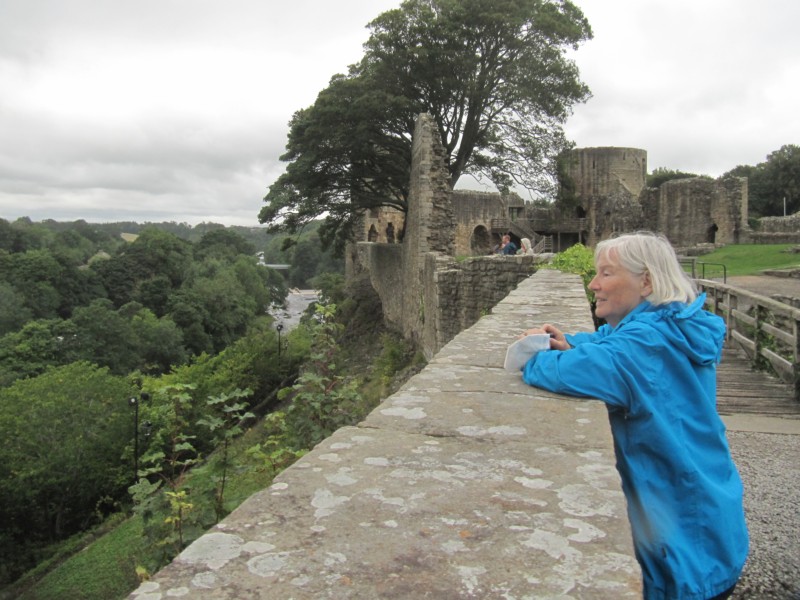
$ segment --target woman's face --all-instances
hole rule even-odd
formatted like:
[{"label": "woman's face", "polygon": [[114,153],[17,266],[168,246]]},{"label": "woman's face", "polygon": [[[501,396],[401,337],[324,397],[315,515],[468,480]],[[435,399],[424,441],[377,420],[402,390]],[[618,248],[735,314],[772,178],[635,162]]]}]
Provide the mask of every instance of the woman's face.
[{"label": "woman's face", "polygon": [[608,324],[614,327],[632,310],[638,306],[644,299],[652,293],[652,287],[648,273],[638,275],[630,272],[620,265],[616,259],[616,253],[613,249],[598,257],[596,264],[596,275],[589,284],[589,289],[595,293],[596,304],[595,313],[597,317],[605,319]]}]

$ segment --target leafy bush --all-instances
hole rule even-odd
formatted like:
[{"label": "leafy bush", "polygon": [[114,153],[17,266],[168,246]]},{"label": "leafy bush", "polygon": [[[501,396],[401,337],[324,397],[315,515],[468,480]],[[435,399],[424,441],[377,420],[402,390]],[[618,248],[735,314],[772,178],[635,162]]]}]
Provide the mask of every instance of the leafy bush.
[{"label": "leafy bush", "polygon": [[337,348],[337,335],[341,333],[343,326],[335,321],[336,306],[318,304],[311,354],[295,385],[282,391],[279,397],[291,400],[286,412],[286,423],[290,432],[292,449],[305,449],[313,447],[340,427],[351,423],[363,414],[357,382],[339,374],[336,360]]},{"label": "leafy bush", "polygon": [[550,263],[549,265],[544,265],[543,268],[551,268],[559,270],[563,272],[577,274],[581,276],[583,281],[587,296],[592,304],[594,303],[594,293],[588,288],[589,284],[595,275],[594,255],[592,250],[581,244],[577,244],[564,251],[557,254]]}]

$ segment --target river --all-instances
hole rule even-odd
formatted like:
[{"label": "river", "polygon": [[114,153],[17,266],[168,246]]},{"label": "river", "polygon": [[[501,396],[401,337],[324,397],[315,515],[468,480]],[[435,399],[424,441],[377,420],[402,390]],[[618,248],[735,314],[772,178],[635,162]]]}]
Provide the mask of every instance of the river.
[{"label": "river", "polygon": [[286,300],[286,306],[270,312],[275,319],[275,325],[283,325],[284,331],[287,332],[296,327],[300,320],[300,318],[310,304],[318,299],[318,290],[300,290],[295,288],[290,290]]}]

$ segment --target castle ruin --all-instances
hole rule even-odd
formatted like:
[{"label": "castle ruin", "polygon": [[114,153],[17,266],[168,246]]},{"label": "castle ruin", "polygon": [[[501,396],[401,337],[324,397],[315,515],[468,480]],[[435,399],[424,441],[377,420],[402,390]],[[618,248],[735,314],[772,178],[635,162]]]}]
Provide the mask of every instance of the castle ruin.
[{"label": "castle ruin", "polygon": [[535,270],[536,256],[500,256],[490,253],[503,234],[529,239],[537,249],[559,252],[579,242],[590,246],[617,233],[646,230],[663,233],[677,249],[704,245],[748,242],[751,233],[747,226],[747,179],[732,177],[716,179],[701,177],[668,181],[658,188],[646,188],[647,154],[643,149],[610,147],[575,149],[568,154],[564,166],[560,200],[548,207],[537,207],[516,195],[450,189],[444,154],[432,116],[423,114],[418,117],[413,138],[411,181],[407,215],[398,210],[372,210],[363,215],[363,241],[350,246],[346,259],[348,281],[366,277],[381,300],[385,321],[419,344],[429,358],[461,331],[473,324]]}]

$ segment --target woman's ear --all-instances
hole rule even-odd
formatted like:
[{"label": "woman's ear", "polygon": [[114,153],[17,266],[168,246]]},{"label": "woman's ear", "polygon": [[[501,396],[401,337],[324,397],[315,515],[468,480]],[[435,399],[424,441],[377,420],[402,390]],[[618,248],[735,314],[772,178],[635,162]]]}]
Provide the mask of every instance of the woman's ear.
[{"label": "woman's ear", "polygon": [[642,276],[641,283],[641,297],[645,298],[651,295],[653,291],[652,280],[649,271],[645,271]]}]

